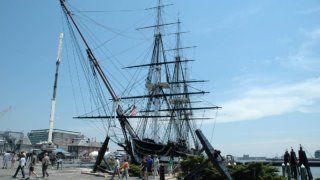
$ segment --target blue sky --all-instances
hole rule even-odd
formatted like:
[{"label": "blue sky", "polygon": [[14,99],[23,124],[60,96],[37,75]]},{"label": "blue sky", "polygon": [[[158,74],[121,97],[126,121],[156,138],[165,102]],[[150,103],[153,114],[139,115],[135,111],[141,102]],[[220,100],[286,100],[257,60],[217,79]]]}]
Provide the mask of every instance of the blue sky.
[{"label": "blue sky", "polygon": [[[320,79],[319,75],[320,65],[320,4],[317,0],[303,1],[234,1],[187,1],[167,1],[175,5],[166,8],[165,16],[167,21],[175,21],[180,16],[183,31],[191,31],[184,35],[183,45],[190,46],[196,45],[198,47],[185,53],[198,61],[190,68],[192,76],[196,79],[206,79],[210,82],[199,86],[212,93],[204,98],[212,103],[224,107],[217,114],[215,127],[211,122],[204,122],[201,127],[214,146],[221,150],[223,154],[266,156],[282,155],[285,149],[293,146],[296,150],[301,143],[313,156],[314,151],[320,148],[319,140],[320,134],[319,108],[320,96]],[[59,33],[66,30],[58,0],[43,1],[39,0],[27,1],[12,0],[3,2],[0,8],[0,43],[1,55],[0,78],[0,112],[10,106],[12,110],[0,119],[0,130],[28,131],[48,127]],[[144,11],[143,9],[154,6],[155,2],[146,0],[138,1],[113,1],[97,0],[88,2],[69,0],[71,5],[80,10],[111,11],[102,13],[83,13],[105,25],[97,32],[102,42],[107,39],[106,45],[112,59],[125,66],[135,64],[134,54],[151,45],[152,31],[136,32],[136,28],[150,25],[154,17],[152,11]],[[89,123],[71,117],[81,114],[75,104],[73,87],[71,85],[70,66],[67,62],[67,52],[68,43],[65,41],[58,85],[57,106],[55,128],[77,131],[81,131],[88,136],[103,140],[103,133],[98,133]],[[116,35],[115,31],[122,34]],[[116,87],[117,93],[120,88]]]}]

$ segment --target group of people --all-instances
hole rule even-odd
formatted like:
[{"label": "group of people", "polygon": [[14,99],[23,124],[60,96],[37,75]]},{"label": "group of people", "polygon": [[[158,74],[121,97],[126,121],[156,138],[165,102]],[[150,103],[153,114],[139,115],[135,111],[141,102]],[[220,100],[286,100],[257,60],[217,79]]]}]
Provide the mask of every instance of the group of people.
[{"label": "group of people", "polygon": [[121,167],[120,165],[120,161],[118,157],[116,157],[114,163],[113,170],[113,174],[112,178],[113,180],[116,174],[117,174],[119,179],[121,179],[125,177],[127,180],[129,177],[129,163],[127,159],[128,158],[124,158],[124,161]]},{"label": "group of people", "polygon": [[296,154],[292,148],[290,154],[289,154],[288,150],[285,151],[284,158],[284,166],[288,168],[287,169],[288,175],[294,178],[297,178],[298,174],[299,172],[300,174],[299,167],[302,167],[302,165],[306,168],[308,177],[309,179],[313,179],[308,160],[306,154],[301,145],[300,146],[300,150],[299,148],[298,155],[299,159],[298,160]]},{"label": "group of people", "polygon": [[[151,156],[152,155],[147,155],[145,156],[144,156],[140,166],[140,177],[144,180],[148,180],[150,176],[154,178],[155,180],[158,175],[159,177],[160,169],[160,161],[157,155]],[[127,158],[124,158],[124,160],[122,166],[118,157],[114,158],[113,173],[112,179],[114,179],[117,175],[119,179],[124,179],[122,178],[128,179],[129,175],[129,164]],[[168,170],[169,174],[173,174],[173,158],[169,156],[168,163]]]},{"label": "group of people", "polygon": [[[32,154],[27,160],[26,155],[22,150],[17,156],[18,166],[12,178],[16,178],[20,170],[21,172],[22,178],[25,178],[25,173],[24,168],[27,167],[28,167],[29,171],[28,176],[26,179],[30,179],[31,175],[35,176],[38,180],[39,176],[35,171],[35,166],[37,162],[37,156],[35,152],[32,152]],[[4,154],[3,160],[3,169],[6,168],[7,168],[9,159],[11,160],[11,168],[14,168],[16,157],[15,153],[10,154],[9,152],[8,152]],[[42,172],[43,176],[41,177],[49,176],[49,174],[47,171],[48,166],[52,164],[51,163],[49,157],[47,152],[46,154],[45,152],[44,157],[42,160]]]},{"label": "group of people", "polygon": [[10,169],[14,168],[14,167],[16,160],[16,154],[14,152],[10,153],[11,152],[5,152],[3,156],[3,165],[2,169],[7,169],[10,161],[11,163]]},{"label": "group of people", "polygon": [[158,157],[156,156],[158,155],[154,155],[153,159],[150,154],[149,156],[144,156],[143,160],[140,167],[140,175],[144,180],[148,180],[149,176],[154,176],[154,178],[159,175],[160,162]]}]

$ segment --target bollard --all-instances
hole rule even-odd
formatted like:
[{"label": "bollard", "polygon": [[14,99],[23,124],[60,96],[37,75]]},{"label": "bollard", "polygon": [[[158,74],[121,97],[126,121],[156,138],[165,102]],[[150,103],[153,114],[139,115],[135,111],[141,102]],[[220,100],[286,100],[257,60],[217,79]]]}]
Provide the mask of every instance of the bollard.
[{"label": "bollard", "polygon": [[284,163],[282,163],[282,174],[284,178],[286,173],[286,168]]},{"label": "bollard", "polygon": [[312,173],[310,167],[311,166],[307,166],[306,168],[308,176],[308,179],[311,180],[313,179]]},{"label": "bollard", "polygon": [[291,178],[291,172],[290,163],[287,163],[287,167],[286,165],[287,170],[287,174],[288,180],[292,179]]},{"label": "bollard", "polygon": [[307,180],[307,172],[305,166],[302,164],[300,168],[301,176],[301,180]]},{"label": "bollard", "polygon": [[161,164],[159,169],[160,179],[161,180],[165,180],[164,166]]}]

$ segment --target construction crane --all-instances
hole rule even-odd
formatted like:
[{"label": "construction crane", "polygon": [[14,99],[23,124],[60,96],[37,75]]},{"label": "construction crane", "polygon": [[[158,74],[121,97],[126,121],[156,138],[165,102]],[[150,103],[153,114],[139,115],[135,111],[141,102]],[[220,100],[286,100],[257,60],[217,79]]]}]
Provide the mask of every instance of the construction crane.
[{"label": "construction crane", "polygon": [[1,119],[4,115],[5,117],[5,113],[6,114],[13,108],[10,106],[8,107],[2,111],[0,113],[0,117]]},{"label": "construction crane", "polygon": [[53,89],[53,96],[51,100],[51,108],[49,124],[48,142],[48,143],[52,143],[53,126],[54,120],[55,109],[56,99],[57,84],[58,76],[59,65],[61,61],[61,53],[62,47],[63,33],[60,33],[59,43],[57,56],[56,67],[55,77]]}]

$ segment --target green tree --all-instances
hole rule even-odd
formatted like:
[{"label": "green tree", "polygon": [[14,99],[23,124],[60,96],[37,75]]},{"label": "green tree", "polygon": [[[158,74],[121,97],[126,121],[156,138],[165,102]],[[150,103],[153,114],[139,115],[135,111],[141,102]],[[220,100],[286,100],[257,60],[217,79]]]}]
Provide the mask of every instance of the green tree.
[{"label": "green tree", "polygon": [[[274,167],[273,168],[270,164],[266,165],[262,164],[264,163],[251,163],[243,165],[228,166],[229,172],[231,176],[232,176],[234,180],[258,180],[256,179],[263,180],[283,180],[284,178],[278,174],[278,169]],[[196,157],[189,157],[185,160],[181,162],[181,171],[182,171],[179,175],[179,177],[183,177],[187,175],[191,170],[195,168],[199,165],[206,160],[203,156],[198,156]],[[209,162],[207,167],[200,171],[197,176],[200,179],[213,179],[218,180],[223,179],[223,177],[220,173],[215,166],[213,166],[211,162]]]}]

